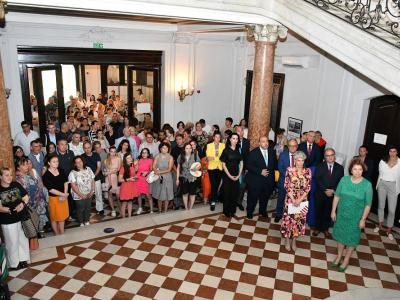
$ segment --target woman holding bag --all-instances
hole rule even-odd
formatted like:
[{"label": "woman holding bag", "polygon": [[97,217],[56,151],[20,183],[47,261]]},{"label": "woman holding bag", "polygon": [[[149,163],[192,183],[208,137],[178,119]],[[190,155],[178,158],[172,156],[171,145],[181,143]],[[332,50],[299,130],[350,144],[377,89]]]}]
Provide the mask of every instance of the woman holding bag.
[{"label": "woman holding bag", "polygon": [[180,187],[182,195],[183,202],[186,210],[192,209],[195,200],[197,185],[197,178],[192,175],[190,171],[192,164],[199,161],[199,157],[192,152],[194,152],[190,143],[186,143],[184,146],[184,151],[179,156],[177,160],[177,176],[176,185]]},{"label": "woman holding bag", "polygon": [[42,236],[44,233],[43,229],[46,223],[49,221],[47,215],[47,203],[46,198],[44,193],[43,184],[41,180],[40,176],[37,175],[36,170],[32,166],[31,162],[27,157],[23,157],[15,161],[15,167],[17,171],[16,177],[16,181],[20,183],[25,189],[29,195],[29,205],[35,210],[39,217],[39,232]]},{"label": "woman holding bag", "polygon": [[0,177],[1,181],[0,186],[0,222],[5,242],[7,259],[9,267],[13,269],[27,268],[27,262],[30,261],[29,244],[29,240],[25,235],[21,223],[26,214],[24,207],[28,202],[29,198],[25,189],[17,182],[14,183],[11,168],[0,168]]}]

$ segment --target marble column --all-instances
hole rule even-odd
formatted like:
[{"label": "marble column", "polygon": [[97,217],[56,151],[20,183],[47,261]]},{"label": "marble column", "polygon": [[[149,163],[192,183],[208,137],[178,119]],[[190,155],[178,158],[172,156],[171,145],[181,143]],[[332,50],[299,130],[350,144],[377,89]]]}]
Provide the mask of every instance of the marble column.
[{"label": "marble column", "polygon": [[11,138],[11,132],[8,113],[6,93],[5,92],[5,87],[2,66],[0,59],[0,135],[1,139],[0,146],[0,167],[9,167],[13,168],[14,164],[13,163],[13,146]]},{"label": "marble column", "polygon": [[247,27],[249,40],[255,40],[255,52],[252,87],[249,114],[249,120],[248,125],[249,131],[248,136],[251,149],[257,147],[260,136],[268,136],[270,128],[270,122],[271,108],[273,89],[273,74],[275,49],[278,39],[284,39],[288,33],[285,27],[277,25],[251,25]]}]

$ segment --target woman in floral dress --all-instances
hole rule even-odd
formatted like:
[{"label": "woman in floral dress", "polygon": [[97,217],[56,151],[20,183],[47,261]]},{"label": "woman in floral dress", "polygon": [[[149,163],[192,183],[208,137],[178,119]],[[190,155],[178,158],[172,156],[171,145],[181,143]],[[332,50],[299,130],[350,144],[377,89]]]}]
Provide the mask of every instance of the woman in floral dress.
[{"label": "woman in floral dress", "polygon": [[294,155],[295,167],[289,167],[286,172],[284,186],[287,192],[285,202],[284,210],[281,227],[281,232],[285,240],[285,247],[287,251],[291,250],[296,251],[296,239],[300,236],[305,235],[306,217],[309,206],[305,206],[300,212],[293,214],[288,214],[289,206],[299,207],[301,202],[307,201],[308,194],[311,188],[311,170],[307,168],[304,168],[304,161],[306,156],[302,151],[297,151]]},{"label": "woman in floral dress", "polygon": [[46,213],[48,204],[44,192],[44,187],[40,176],[36,173],[35,169],[33,169],[31,161],[27,157],[23,157],[16,161],[16,181],[20,183],[24,187],[27,192],[29,196],[29,205],[36,211],[39,216],[39,231],[42,236],[44,232],[43,228],[49,220]]}]

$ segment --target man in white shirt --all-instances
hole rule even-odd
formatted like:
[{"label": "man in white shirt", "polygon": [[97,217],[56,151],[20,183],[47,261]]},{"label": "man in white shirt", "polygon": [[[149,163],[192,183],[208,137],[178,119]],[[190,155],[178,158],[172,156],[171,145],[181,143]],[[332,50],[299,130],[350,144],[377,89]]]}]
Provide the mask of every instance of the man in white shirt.
[{"label": "man in white shirt", "polygon": [[205,131],[208,135],[211,134],[211,129],[212,129],[210,125],[206,124],[206,121],[204,119],[200,119],[199,121],[203,129],[203,131]]},{"label": "man in white shirt", "polygon": [[69,150],[73,152],[74,154],[74,156],[82,155],[84,153],[83,148],[83,144],[81,141],[81,137],[79,133],[78,132],[74,132],[76,133],[73,133],[71,142],[68,144],[69,148]]},{"label": "man in white shirt", "polygon": [[20,146],[23,150],[25,155],[28,155],[30,152],[30,142],[39,138],[39,136],[37,132],[31,130],[31,126],[29,122],[25,121],[21,122],[22,131],[16,134],[15,138],[14,139],[14,145],[16,146]]},{"label": "man in white shirt", "polygon": [[148,148],[153,158],[158,154],[159,154],[159,150],[158,148],[160,143],[158,142],[154,142],[154,138],[152,132],[147,132],[145,137],[145,141],[144,142],[140,144],[139,150],[139,154],[144,148]]}]

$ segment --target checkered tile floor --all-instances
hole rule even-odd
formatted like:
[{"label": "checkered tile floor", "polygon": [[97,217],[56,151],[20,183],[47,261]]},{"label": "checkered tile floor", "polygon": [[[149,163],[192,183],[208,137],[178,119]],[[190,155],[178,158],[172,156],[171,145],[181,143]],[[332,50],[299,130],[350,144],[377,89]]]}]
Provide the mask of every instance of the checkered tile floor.
[{"label": "checkered tile floor", "polygon": [[386,236],[381,236],[373,232],[373,223],[369,224],[345,274],[328,268],[328,262],[334,258],[336,252],[335,241],[321,237],[311,237],[307,229],[307,235],[299,239],[296,254],[287,252],[281,244],[279,225],[258,219],[234,219],[230,221],[220,214],[207,217],[113,237],[62,247],[60,260],[48,263],[35,265],[27,269],[11,273],[9,283],[14,299],[166,299],[308,299],[313,298],[322,299],[347,290],[362,287],[381,287],[400,290],[400,251],[398,241],[389,241]]}]

